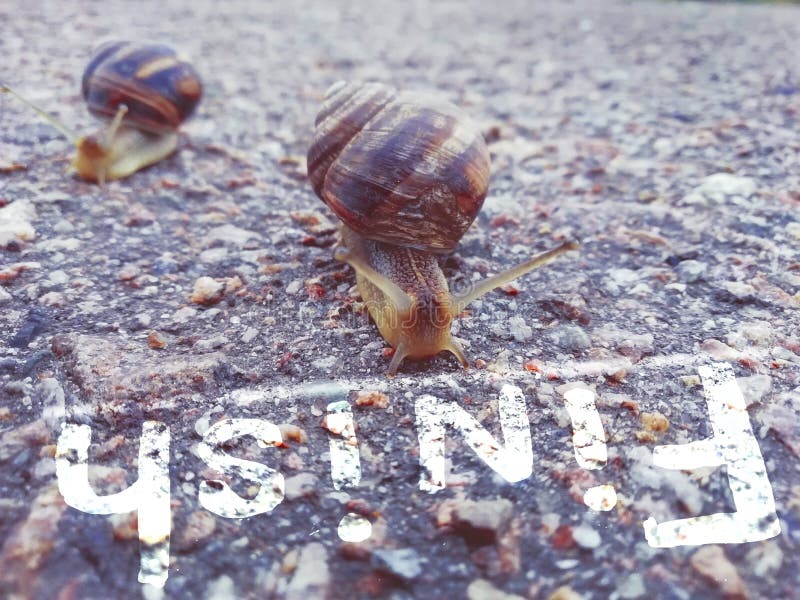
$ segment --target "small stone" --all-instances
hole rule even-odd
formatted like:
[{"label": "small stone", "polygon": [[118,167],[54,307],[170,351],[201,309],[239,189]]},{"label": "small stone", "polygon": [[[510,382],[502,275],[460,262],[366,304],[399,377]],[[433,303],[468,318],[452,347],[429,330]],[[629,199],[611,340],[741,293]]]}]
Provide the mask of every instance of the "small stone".
[{"label": "small stone", "polygon": [[66,219],[61,218],[53,227],[53,231],[60,234],[65,234],[73,232],[75,230],[75,226],[71,222]]},{"label": "small stone", "polygon": [[726,281],[719,284],[722,288],[736,298],[742,300],[756,295],[756,291],[754,287],[747,283],[739,281]]},{"label": "small stone", "polygon": [[768,347],[772,342],[773,335],[771,324],[764,322],[746,323],[741,329],[741,333],[745,339],[755,346]]},{"label": "small stone", "polygon": [[442,527],[451,527],[462,534],[466,538],[478,544],[494,543],[501,532],[508,526],[513,510],[513,504],[506,499],[476,501],[464,500],[452,500],[443,502],[439,507],[436,514],[437,526]]},{"label": "small stone", "polygon": [[640,414],[640,421],[646,430],[659,433],[666,431],[669,427],[669,421],[663,414],[656,412],[651,413],[645,412]]},{"label": "small stone", "polygon": [[757,403],[761,403],[772,391],[772,378],[767,375],[754,375],[747,377],[737,378],[736,381],[743,395],[746,405],[750,406]]},{"label": "small stone", "polygon": [[298,293],[302,289],[304,289],[304,281],[301,279],[296,279],[289,283],[285,288],[286,294],[290,295],[294,295]]},{"label": "small stone", "polygon": [[110,520],[112,525],[115,540],[133,540],[138,538],[138,520],[135,512],[127,512],[125,513],[118,513],[110,515]]},{"label": "small stone", "polygon": [[356,406],[370,406],[378,408],[387,408],[389,405],[389,397],[385,394],[376,390],[363,390],[358,392],[355,401]]},{"label": "small stone", "polygon": [[739,359],[739,352],[716,339],[711,338],[703,341],[700,345],[701,350],[720,360],[735,361]]},{"label": "small stone", "polygon": [[216,348],[220,348],[229,342],[225,335],[220,333],[209,338],[198,340],[194,345],[195,349],[200,352],[208,352]]},{"label": "small stone", "polygon": [[129,263],[124,265],[117,273],[117,278],[121,281],[130,281],[134,279],[141,274],[141,271],[137,265]]},{"label": "small stone", "polygon": [[679,281],[686,283],[695,283],[703,280],[708,269],[707,264],[694,260],[685,260],[678,264],[676,271]]},{"label": "small stone", "polygon": [[289,441],[302,444],[307,442],[307,434],[303,429],[296,425],[288,423],[283,423],[278,425],[278,427],[284,442]]},{"label": "small stone", "polygon": [[4,268],[0,269],[0,283],[6,283],[14,280],[26,271],[40,268],[42,263],[36,262],[19,262],[21,263],[16,263]]},{"label": "small stone", "polygon": [[642,575],[638,573],[633,573],[624,579],[617,588],[616,590],[618,597],[627,600],[634,600],[645,596],[647,592]]},{"label": "small stone", "polygon": [[721,546],[717,545],[710,545],[702,547],[693,554],[690,559],[690,564],[698,573],[711,582],[716,584],[722,593],[727,597],[746,598],[748,595],[744,583],[733,564],[727,558]]},{"label": "small stone", "polygon": [[492,362],[486,365],[486,369],[491,372],[501,375],[508,373],[511,369],[510,364],[511,354],[508,349],[502,349]]},{"label": "small stone", "polygon": [[167,345],[167,341],[165,337],[160,333],[156,331],[151,331],[148,335],[147,341],[150,348],[157,349],[164,349]]},{"label": "small stone", "polygon": [[229,575],[222,575],[210,583],[204,596],[204,600],[229,600],[237,597],[236,589],[234,581]]},{"label": "small stone", "polygon": [[524,600],[524,597],[514,594],[509,594],[495,587],[493,583],[485,579],[476,579],[470,583],[467,589],[467,596],[468,600]]},{"label": "small stone", "polygon": [[331,369],[336,365],[338,361],[337,357],[332,355],[327,357],[315,359],[311,363],[314,368],[323,371],[327,371]]},{"label": "small stone", "polygon": [[632,363],[636,363],[644,356],[653,354],[655,352],[654,337],[651,333],[646,333],[640,334],[625,330],[619,329],[613,326],[608,325],[594,330],[592,336],[598,343],[614,348],[621,354],[629,359]]},{"label": "small stone", "polygon": [[549,338],[557,345],[563,349],[571,351],[579,351],[587,349],[591,346],[591,341],[589,335],[579,326],[572,324],[564,324],[556,327],[549,332]]},{"label": "small stone", "polygon": [[258,329],[251,327],[247,327],[242,334],[240,339],[245,343],[250,343],[258,334]]},{"label": "small stone", "polygon": [[512,337],[517,341],[529,341],[533,336],[533,329],[525,323],[525,320],[519,316],[513,316],[508,320],[509,330]]},{"label": "small stone", "polygon": [[1,305],[11,300],[12,298],[11,294],[6,291],[3,287],[0,287],[0,305]]},{"label": "small stone", "polygon": [[314,542],[307,545],[300,550],[297,560],[297,567],[292,578],[287,587],[285,595],[286,600],[307,600],[311,598],[325,598],[330,596],[330,575],[327,552],[322,543]]},{"label": "small stone", "polygon": [[580,525],[572,529],[572,536],[576,544],[581,547],[587,549],[593,549],[599,547],[602,541],[601,537],[597,531],[588,525]]},{"label": "small stone", "polygon": [[209,538],[214,533],[216,526],[216,517],[211,513],[205,510],[195,510],[188,518],[185,526],[182,530],[178,542],[178,547],[183,550],[187,550],[195,547],[199,545]]},{"label": "small stone", "polygon": [[[751,565],[753,574],[762,578],[777,573],[780,569],[784,561],[784,554],[779,544],[772,540],[753,545],[746,557],[746,564]],[[799,494],[800,488],[797,488]]]},{"label": "small stone", "polygon": [[743,198],[747,198],[755,193],[757,188],[753,179],[728,173],[716,173],[705,178],[701,184],[695,191],[703,196],[707,199],[718,202],[723,202],[728,196],[737,196]]},{"label": "small stone", "polygon": [[14,527],[6,534],[0,550],[0,564],[4,565],[0,573],[0,587],[7,592],[14,590],[9,597],[34,597],[36,593],[36,583],[40,581],[40,569],[45,566],[52,550],[57,547],[59,536],[59,524],[61,517],[67,506],[58,490],[56,482],[40,491],[30,504],[30,510],[26,518]]},{"label": "small stone", "polygon": [[633,270],[622,268],[614,268],[608,270],[607,275],[606,286],[612,293],[617,294],[622,290],[633,288],[635,284],[639,282],[641,274]]},{"label": "small stone", "polygon": [[125,219],[125,225],[129,227],[137,227],[149,225],[156,221],[156,215],[142,204],[137,202],[131,205]]},{"label": "small stone", "polygon": [[69,282],[69,276],[62,270],[56,270],[49,273],[47,279],[47,283],[52,287],[59,287],[64,285]]},{"label": "small stone", "polygon": [[193,291],[190,297],[191,301],[196,304],[208,306],[218,303],[222,299],[225,288],[225,284],[207,276],[202,276],[196,280]]},{"label": "small stone", "polygon": [[162,256],[154,260],[151,267],[151,273],[154,275],[159,276],[178,272],[180,266],[178,262],[170,256],[166,255],[162,255]]},{"label": "small stone", "polygon": [[60,292],[53,291],[43,294],[38,300],[39,304],[43,306],[50,307],[61,307],[65,306],[66,302],[65,296]]},{"label": "small stone", "polygon": [[31,222],[36,218],[36,209],[34,204],[28,200],[18,200],[0,208],[0,248],[5,248],[9,247],[18,241],[29,241],[35,238],[36,232]]},{"label": "small stone", "polygon": [[423,565],[427,561],[414,550],[409,548],[402,549],[377,549],[372,552],[371,563],[373,567],[383,570],[404,580],[413,580],[423,573]]},{"label": "small stone", "polygon": [[171,319],[176,323],[181,324],[186,323],[197,316],[197,310],[189,306],[185,306],[177,310],[172,314]]},{"label": "small stone", "polygon": [[561,586],[548,596],[547,600],[582,600],[583,597],[577,592],[568,586]]},{"label": "small stone", "polygon": [[317,476],[309,472],[303,472],[285,479],[285,498],[290,501],[302,498],[316,495],[319,484]]},{"label": "small stone", "polygon": [[138,331],[143,330],[149,328],[152,322],[152,318],[149,314],[145,313],[138,313],[133,319],[129,325],[129,328],[133,331]]},{"label": "small stone", "polygon": [[206,248],[220,244],[220,243],[238,247],[244,247],[249,240],[260,240],[261,236],[256,232],[240,228],[230,224],[226,224],[215,228],[208,232],[203,241]]},{"label": "small stone", "polygon": [[243,288],[244,284],[239,276],[235,274],[235,276],[224,279],[225,292],[230,294],[235,292]]}]

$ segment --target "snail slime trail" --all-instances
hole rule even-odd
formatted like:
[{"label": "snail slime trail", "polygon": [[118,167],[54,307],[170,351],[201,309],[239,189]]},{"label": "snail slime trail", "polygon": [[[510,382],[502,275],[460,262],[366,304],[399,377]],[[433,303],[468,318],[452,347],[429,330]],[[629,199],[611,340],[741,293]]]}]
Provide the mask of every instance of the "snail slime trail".
[{"label": "snail slime trail", "polygon": [[404,358],[423,359],[449,350],[465,368],[469,363],[459,343],[451,335],[452,320],[472,301],[579,246],[570,241],[479,283],[461,295],[451,294],[436,255],[452,251],[478,215],[487,193],[490,175],[490,158],[486,143],[477,126],[459,109],[450,103],[405,92],[377,83],[353,84],[340,82],[329,89],[315,123],[314,137],[307,156],[308,175],[315,192],[341,221],[341,244],[333,256],[354,268],[358,289],[378,330],[395,351],[387,372],[394,376]]},{"label": "snail slime trail", "polygon": [[165,45],[140,43],[128,41],[115,41],[101,45],[95,52],[83,74],[81,90],[90,112],[108,123],[98,131],[84,136],[78,136],[50,115],[1,83],[0,91],[7,91],[31,107],[76,145],[77,154],[70,166],[81,178],[102,183],[108,180],[123,178],[172,154],[178,146],[178,128],[194,111],[202,97],[202,82],[191,64],[179,58],[173,49]]}]

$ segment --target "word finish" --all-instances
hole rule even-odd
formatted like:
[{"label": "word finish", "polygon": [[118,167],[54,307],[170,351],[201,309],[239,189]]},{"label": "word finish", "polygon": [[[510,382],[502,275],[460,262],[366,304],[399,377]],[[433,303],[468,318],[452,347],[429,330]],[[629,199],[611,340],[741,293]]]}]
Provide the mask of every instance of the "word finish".
[{"label": "word finish", "polygon": [[[724,363],[698,367],[714,436],[686,444],[657,446],[652,453],[656,467],[685,470],[725,466],[736,511],[657,523],[651,516],[643,523],[645,540],[654,548],[708,544],[757,542],[780,534],[773,493],[762,456],[731,368]],[[163,588],[168,576],[171,524],[169,458],[170,432],[164,422],[146,421],[141,432],[137,481],[122,492],[98,497],[88,481],[88,449],[92,439],[90,426],[64,422],[57,446],[56,469],[59,490],[68,505],[87,513],[105,515],[137,511],[140,546],[139,582]],[[519,387],[508,384],[501,388],[498,400],[502,444],[457,403],[425,394],[414,402],[421,470],[420,489],[433,494],[446,487],[446,432],[455,431],[472,451],[503,479],[512,483],[527,479],[533,472],[532,441],[524,397]],[[241,498],[225,481],[205,480],[200,483],[198,501],[204,508],[222,517],[240,519],[271,512],[284,499],[284,477],[279,471],[261,463],[232,457],[221,450],[224,443],[242,436],[252,436],[263,448],[284,443],[278,425],[263,419],[224,419],[210,426],[198,446],[198,455],[211,469],[259,485],[255,497]],[[592,390],[575,387],[564,394],[565,407],[571,419],[576,460],[583,469],[600,469],[607,461],[606,438]],[[353,414],[347,401],[330,402],[326,415],[333,485],[337,489],[358,486],[362,474]],[[371,535],[371,525],[367,518],[351,513],[344,516],[337,527],[341,540],[360,543]],[[593,510],[611,510],[616,504],[616,492],[610,484],[587,489],[583,501]]]}]

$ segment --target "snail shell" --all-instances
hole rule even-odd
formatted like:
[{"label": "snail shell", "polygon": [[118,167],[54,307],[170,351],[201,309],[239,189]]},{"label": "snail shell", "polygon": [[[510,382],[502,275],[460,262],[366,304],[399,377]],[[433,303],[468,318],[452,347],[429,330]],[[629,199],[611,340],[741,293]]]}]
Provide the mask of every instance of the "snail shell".
[{"label": "snail shell", "polygon": [[120,105],[127,105],[128,111],[124,118],[124,123],[150,132],[159,133],[177,129],[181,123],[193,113],[202,95],[202,84],[199,76],[191,64],[179,58],[173,49],[165,45],[124,41],[116,41],[104,44],[98,48],[85,70],[82,79],[82,93],[91,113],[103,117],[112,117],[117,114]]},{"label": "snail shell", "polygon": [[316,193],[351,230],[369,239],[435,252],[446,252],[452,250],[477,216],[487,192],[490,172],[489,153],[484,139],[476,125],[453,104],[423,96],[398,92],[391,87],[376,83],[360,84],[340,83],[329,90],[316,120],[314,137],[308,153],[309,178]]}]

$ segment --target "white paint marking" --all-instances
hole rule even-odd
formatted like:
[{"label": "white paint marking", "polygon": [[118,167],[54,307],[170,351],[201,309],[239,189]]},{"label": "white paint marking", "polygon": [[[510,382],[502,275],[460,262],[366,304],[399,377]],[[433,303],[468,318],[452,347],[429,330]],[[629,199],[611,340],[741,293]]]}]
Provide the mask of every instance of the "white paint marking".
[{"label": "white paint marking", "polygon": [[420,489],[432,493],[445,488],[445,431],[448,426],[457,429],[467,444],[485,463],[506,480],[513,483],[526,479],[531,475],[533,461],[531,435],[524,398],[519,387],[506,384],[501,390],[498,403],[498,408],[505,446],[498,443],[480,423],[455,402],[447,402],[430,395],[424,395],[416,400],[415,409],[420,449],[420,462],[423,472],[420,482]]},{"label": "white paint marking", "polygon": [[700,467],[726,466],[729,484],[737,511],[730,513],[719,513],[658,523],[652,517],[643,522],[647,543],[653,547],[754,542],[777,536],[781,531],[776,512],[773,494],[762,455],[751,426],[744,399],[729,365],[717,362],[710,366],[699,367],[710,419],[714,433],[712,438],[681,445],[662,445],[654,449],[654,464],[663,468],[688,470]]},{"label": "white paint marking", "polygon": [[137,511],[139,539],[141,546],[140,568],[137,581],[161,588],[165,585],[168,575],[171,522],[170,498],[169,461],[170,432],[165,424],[155,421],[144,421],[138,457],[138,480],[121,492],[99,497],[91,488],[88,478],[88,449],[91,442],[91,427],[64,422],[57,444],[56,459],[56,471],[59,490],[68,505],[85,513],[106,515]]},{"label": "white paint marking", "polygon": [[338,490],[345,486],[352,487],[359,485],[361,474],[361,469],[358,445],[352,411],[347,401],[338,401],[327,404],[326,427],[329,433],[329,446],[331,458],[331,472],[334,488]]},{"label": "white paint marking", "polygon": [[605,435],[600,416],[595,404],[595,395],[591,390],[584,388],[574,388],[564,393],[565,405],[571,420],[573,429],[572,441],[577,462],[581,467],[593,470],[602,468],[607,461],[607,449],[605,439]]},{"label": "white paint marking", "polygon": [[[355,432],[355,424],[350,404],[345,400],[328,403],[325,421],[325,427],[329,434],[329,445],[331,460],[331,472],[334,488],[339,490],[345,487],[354,487],[359,484],[361,477],[361,469],[358,442]],[[368,519],[355,513],[348,513],[340,520],[337,530],[340,539],[346,542],[358,543],[368,539],[372,532],[372,524]]]},{"label": "white paint marking", "polygon": [[199,503],[209,511],[227,518],[244,518],[272,511],[284,498],[284,476],[272,468],[257,462],[235,458],[224,453],[219,447],[223,443],[235,438],[247,435],[253,436],[262,447],[283,443],[280,431],[276,424],[260,419],[227,419],[216,423],[208,429],[197,448],[198,455],[212,469],[234,475],[242,479],[256,483],[260,486],[255,496],[250,499],[243,498],[234,492],[226,482],[216,480],[200,482]]},{"label": "white paint marking", "polygon": [[[581,467],[591,470],[601,469],[607,463],[607,448],[604,431],[599,413],[596,407],[594,391],[584,388],[573,388],[564,393],[565,405],[572,423],[573,432],[572,441],[577,462]],[[608,511],[616,506],[617,500],[616,492],[613,486],[609,484],[605,484],[588,489],[584,494],[584,503],[590,508],[596,511]]]}]

